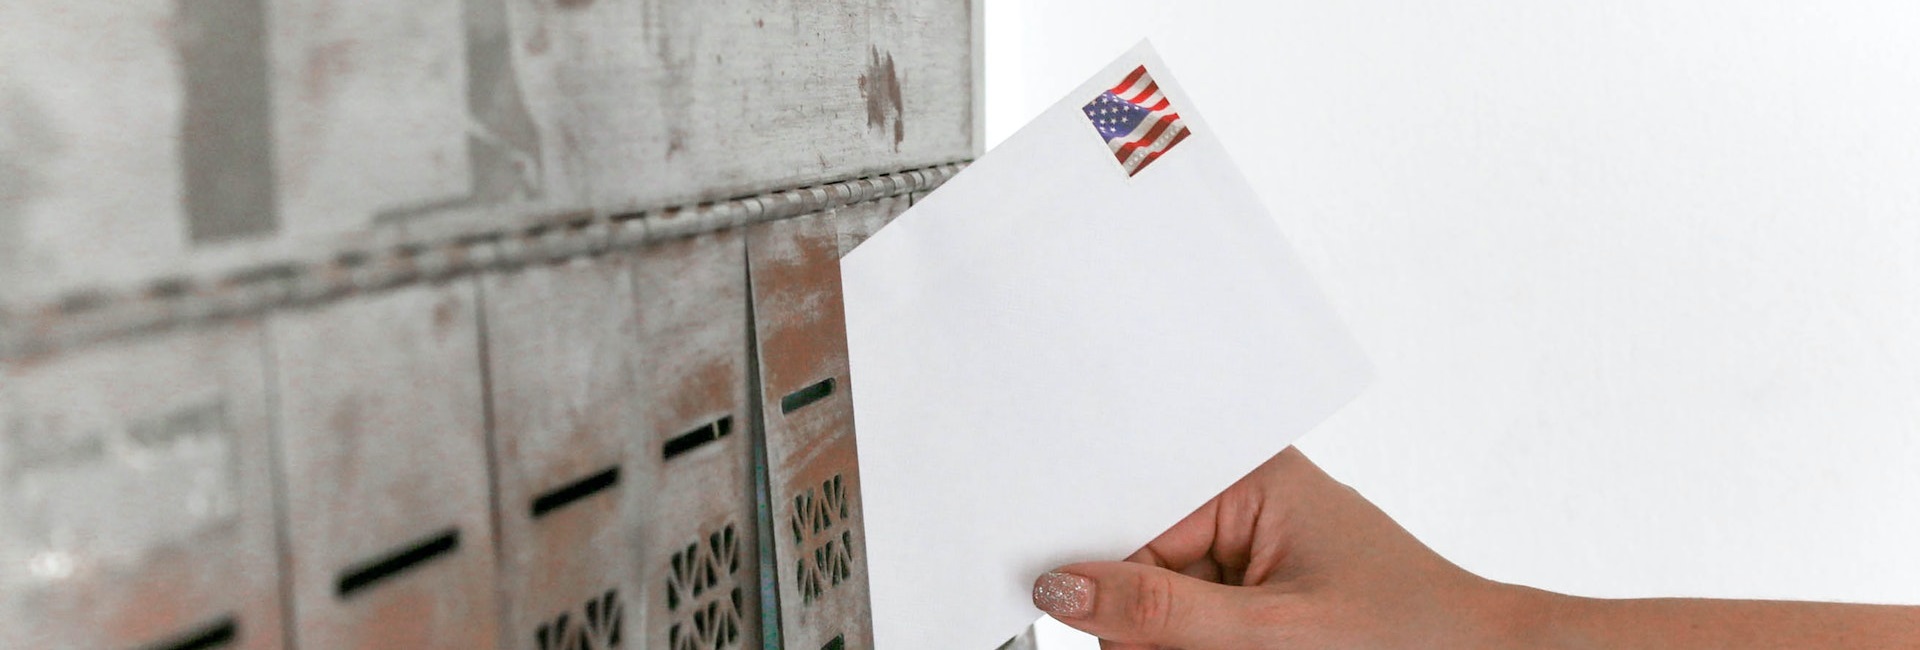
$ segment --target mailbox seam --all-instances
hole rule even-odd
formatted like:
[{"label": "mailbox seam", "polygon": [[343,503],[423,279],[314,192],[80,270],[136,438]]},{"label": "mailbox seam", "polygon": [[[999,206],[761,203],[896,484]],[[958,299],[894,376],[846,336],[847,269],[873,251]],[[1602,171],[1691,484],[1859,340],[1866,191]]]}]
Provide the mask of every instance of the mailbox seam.
[{"label": "mailbox seam", "polygon": [[79,289],[40,304],[13,309],[0,304],[0,361],[44,355],[131,336],[215,323],[417,284],[440,282],[523,266],[644,248],[651,243],[797,217],[930,191],[962,171],[970,161],[959,161],[717,201],[616,214],[571,213],[536,223],[518,223],[510,227],[392,243],[380,248],[341,247],[324,255],[266,262],[206,275],[167,275],[128,290]]}]

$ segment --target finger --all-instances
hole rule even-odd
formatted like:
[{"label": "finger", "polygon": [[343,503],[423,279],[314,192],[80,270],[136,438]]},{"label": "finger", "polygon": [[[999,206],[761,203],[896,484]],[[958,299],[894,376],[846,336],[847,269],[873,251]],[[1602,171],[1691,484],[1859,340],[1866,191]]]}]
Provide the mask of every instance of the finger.
[{"label": "finger", "polygon": [[1164,650],[1160,647],[1146,644],[1127,643],[1104,640],[1100,640],[1099,643],[1101,650]]},{"label": "finger", "polygon": [[1104,562],[1069,565],[1043,576],[1035,583],[1034,604],[1067,625],[1109,641],[1197,650],[1240,646],[1249,635],[1235,626],[1244,624],[1243,610],[1250,594],[1164,569],[1131,562]]}]

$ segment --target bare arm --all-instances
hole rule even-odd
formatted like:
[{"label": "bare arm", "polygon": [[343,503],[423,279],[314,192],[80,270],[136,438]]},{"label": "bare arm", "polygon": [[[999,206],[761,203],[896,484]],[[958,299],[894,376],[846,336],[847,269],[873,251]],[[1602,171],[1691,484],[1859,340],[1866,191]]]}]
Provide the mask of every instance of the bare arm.
[{"label": "bare arm", "polygon": [[1092,562],[1064,566],[1036,581],[1034,603],[1067,624],[1100,637],[1106,650],[1237,650],[1249,648],[1379,649],[1396,648],[1441,649],[1560,648],[1570,650],[1648,648],[1671,650],[1806,648],[1857,649],[1920,648],[1920,607],[1679,599],[1605,600],[1572,597],[1484,580],[1439,557],[1356,492],[1333,480],[1297,451],[1288,448],[1124,562]]},{"label": "bare arm", "polygon": [[1757,650],[1800,648],[1920,648],[1920,607],[1800,602],[1687,599],[1600,600],[1543,593],[1535,597],[1543,613],[1540,625],[1527,635],[1539,640],[1537,647],[1576,649],[1628,648],[1669,648],[1680,649],[1735,648]]}]

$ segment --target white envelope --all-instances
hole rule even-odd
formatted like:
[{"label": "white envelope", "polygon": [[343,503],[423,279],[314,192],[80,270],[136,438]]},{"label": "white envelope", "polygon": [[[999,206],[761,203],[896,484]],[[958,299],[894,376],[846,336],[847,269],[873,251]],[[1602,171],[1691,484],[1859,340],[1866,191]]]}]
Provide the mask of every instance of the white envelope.
[{"label": "white envelope", "polygon": [[[1368,365],[1213,132],[1144,41],[848,255],[843,270],[876,643],[881,650],[991,650],[1037,618],[1028,593],[1035,576],[1059,564],[1126,556],[1351,400],[1368,380]],[[1100,129],[1127,115],[1110,101],[1082,110],[1143,66],[1166,100],[1147,120],[1175,111],[1190,134],[1131,177]],[[1135,84],[1119,97],[1154,109],[1161,99]]]}]

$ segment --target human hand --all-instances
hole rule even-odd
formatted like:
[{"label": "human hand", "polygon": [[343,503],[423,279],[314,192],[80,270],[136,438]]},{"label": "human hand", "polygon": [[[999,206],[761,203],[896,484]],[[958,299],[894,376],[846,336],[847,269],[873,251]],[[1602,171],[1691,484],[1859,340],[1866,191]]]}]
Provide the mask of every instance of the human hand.
[{"label": "human hand", "polygon": [[1100,637],[1104,650],[1295,648],[1326,650],[1370,648],[1499,648],[1525,615],[1516,605],[1529,590],[1480,579],[1440,557],[1355,491],[1331,478],[1291,446],[1262,465],[1123,562],[1096,562],[1065,565],[1035,582],[1034,603],[1067,625]]}]

